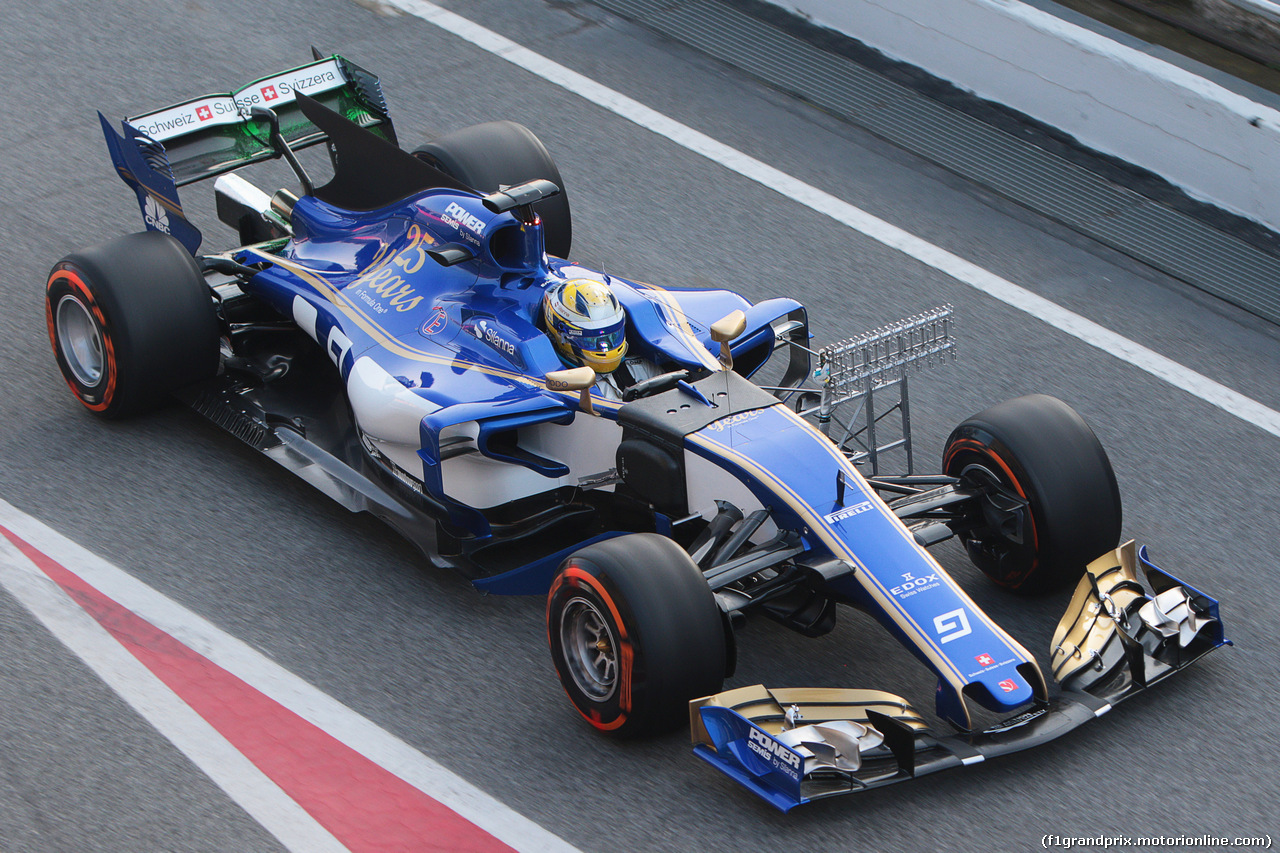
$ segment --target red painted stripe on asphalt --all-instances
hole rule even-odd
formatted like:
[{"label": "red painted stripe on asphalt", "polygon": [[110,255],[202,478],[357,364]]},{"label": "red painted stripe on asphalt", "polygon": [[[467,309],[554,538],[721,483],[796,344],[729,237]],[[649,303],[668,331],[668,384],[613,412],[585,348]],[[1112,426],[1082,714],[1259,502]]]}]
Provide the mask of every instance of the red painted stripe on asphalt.
[{"label": "red painted stripe on asphalt", "polygon": [[458,814],[268,697],[97,590],[79,576],[1,525],[0,532],[139,660],[353,853],[444,851],[451,853],[496,853],[513,849]]}]

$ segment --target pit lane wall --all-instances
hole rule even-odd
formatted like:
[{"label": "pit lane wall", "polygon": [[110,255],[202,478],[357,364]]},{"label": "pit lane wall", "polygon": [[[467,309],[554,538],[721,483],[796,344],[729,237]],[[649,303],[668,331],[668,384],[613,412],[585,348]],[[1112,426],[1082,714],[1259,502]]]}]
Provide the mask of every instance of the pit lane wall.
[{"label": "pit lane wall", "polygon": [[1280,112],[1186,70],[1016,0],[768,0],[775,5],[870,45],[891,57],[915,65],[985,99],[996,101],[1075,136],[1082,144],[1155,172],[1195,197],[1280,231]]}]

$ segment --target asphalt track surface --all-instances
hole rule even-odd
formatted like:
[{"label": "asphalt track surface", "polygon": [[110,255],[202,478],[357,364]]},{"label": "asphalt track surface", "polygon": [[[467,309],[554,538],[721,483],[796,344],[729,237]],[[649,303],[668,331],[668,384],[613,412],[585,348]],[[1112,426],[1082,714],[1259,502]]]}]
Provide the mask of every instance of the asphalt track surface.
[{"label": "asphalt track surface", "polygon": [[[0,279],[0,498],[80,543],[583,851],[1033,849],[1044,836],[1277,834],[1277,517],[1280,438],[923,264],[412,16],[380,4],[317,0],[308,3],[2,4],[7,25],[1,52],[0,228],[10,248]],[[1109,450],[1125,499],[1125,534],[1149,544],[1158,563],[1221,600],[1228,634],[1237,644],[1065,738],[1027,753],[862,795],[815,804],[784,817],[692,758],[684,735],[621,745],[596,736],[570,709],[549,665],[540,599],[481,597],[457,577],[427,569],[418,554],[374,520],[353,516],[179,407],[126,423],[103,424],[78,408],[55,370],[41,316],[44,275],[62,254],[140,227],[131,195],[111,172],[93,110],[115,118],[240,84],[307,60],[311,44],[346,55],[380,75],[403,141],[498,117],[524,122],[543,138],[559,163],[575,209],[575,256],[588,264],[669,286],[730,286],[753,298],[793,294],[808,304],[819,343],[948,301],[959,315],[961,360],[914,383],[913,416],[921,460],[937,459],[947,432],[963,418],[999,400],[1033,391],[1058,395],[1082,411]],[[1027,213],[825,115],[582,3],[464,0],[448,8],[668,116],[1111,329],[1273,409],[1280,409],[1280,331]],[[0,595],[0,850],[24,851],[281,850],[279,842],[6,593]],[[931,711],[932,678],[866,618],[850,613],[831,636],[812,641],[758,621],[740,635],[740,668],[728,685],[851,686],[892,689]],[[982,607],[1042,656],[1066,599],[1021,600],[987,586],[953,546],[938,555]],[[232,238],[214,219],[208,186],[193,186],[183,196],[212,247]],[[293,186],[289,174],[269,166],[261,183]]]}]

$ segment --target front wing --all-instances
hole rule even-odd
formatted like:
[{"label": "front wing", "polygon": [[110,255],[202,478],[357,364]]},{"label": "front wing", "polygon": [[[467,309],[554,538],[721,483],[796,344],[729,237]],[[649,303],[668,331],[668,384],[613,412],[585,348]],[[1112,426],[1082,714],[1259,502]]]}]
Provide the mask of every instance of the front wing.
[{"label": "front wing", "polygon": [[[1052,669],[1059,688],[1049,699],[985,729],[943,736],[932,733],[924,719],[904,698],[880,691],[835,689],[768,689],[760,685],[723,692],[690,703],[695,754],[785,812],[808,801],[879,787],[956,766],[968,765],[1042,744],[1106,713],[1116,704],[1180,670],[1229,641],[1225,637],[1216,601],[1159,569],[1130,542],[1090,564],[1056,630],[1052,645]],[[1147,584],[1138,578],[1140,564]]]}]

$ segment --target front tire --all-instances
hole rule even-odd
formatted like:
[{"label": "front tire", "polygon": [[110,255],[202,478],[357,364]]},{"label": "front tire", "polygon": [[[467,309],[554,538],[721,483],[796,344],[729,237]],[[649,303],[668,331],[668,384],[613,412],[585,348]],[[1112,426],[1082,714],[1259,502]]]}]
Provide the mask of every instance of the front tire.
[{"label": "front tire", "polygon": [[66,382],[79,401],[93,413],[106,418],[125,417],[154,407],[171,391],[215,375],[218,367],[220,332],[210,293],[192,256],[177,240],[166,234],[151,231],[132,234],[68,256],[52,269],[46,285],[46,320],[55,358]]},{"label": "front tire", "polygon": [[1021,593],[1047,592],[1077,581],[1090,561],[1118,546],[1123,512],[1117,482],[1105,450],[1081,416],[1061,400],[1045,395],[1030,395],[1009,400],[968,419],[949,436],[944,453],[944,473],[959,478],[964,486],[984,488],[987,496],[980,499],[981,517],[974,527],[960,534],[973,563],[999,585]]},{"label": "front tire", "polygon": [[688,701],[720,691],[726,671],[726,641],[719,608],[706,581],[687,553],[669,538],[643,532],[592,544],[571,555],[561,566],[548,595],[547,616],[549,645],[560,680],[573,705],[590,724],[608,735],[627,737],[663,732],[688,722]]}]

